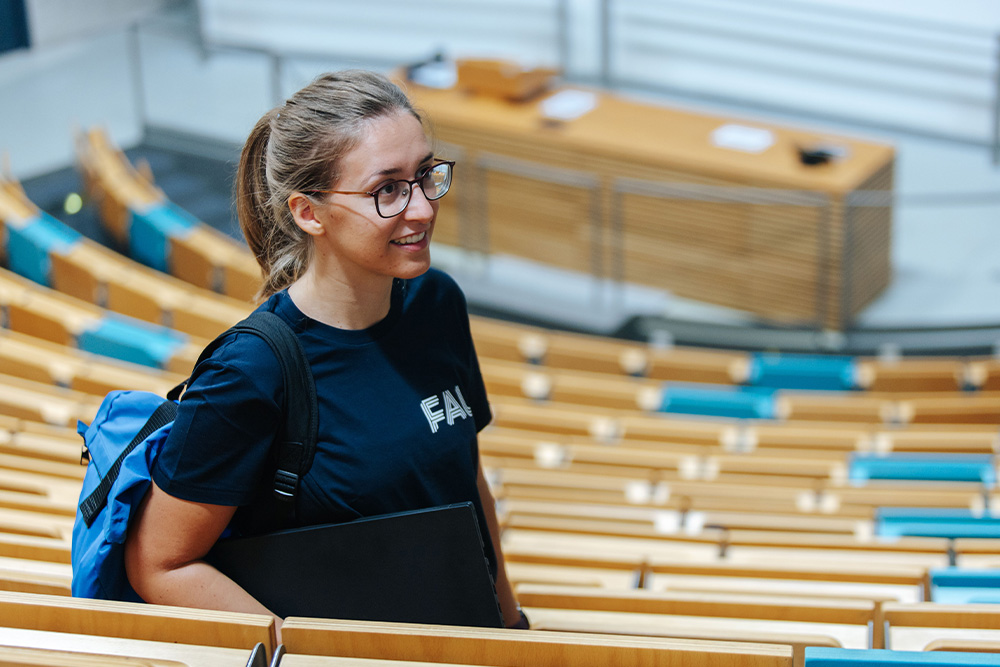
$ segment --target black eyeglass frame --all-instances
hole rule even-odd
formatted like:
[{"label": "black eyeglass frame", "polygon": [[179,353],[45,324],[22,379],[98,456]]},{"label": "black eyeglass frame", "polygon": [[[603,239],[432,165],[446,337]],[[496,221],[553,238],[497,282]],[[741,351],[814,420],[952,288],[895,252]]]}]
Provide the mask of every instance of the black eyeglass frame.
[{"label": "black eyeglass frame", "polygon": [[[408,206],[412,198],[412,194],[415,186],[420,187],[428,201],[435,201],[441,198],[450,191],[455,161],[451,160],[440,160],[431,165],[423,176],[413,179],[399,179],[384,184],[374,191],[311,190],[305,191],[305,194],[346,194],[371,196],[374,200],[376,211],[379,216],[386,219],[392,218],[403,213]],[[379,191],[389,185],[404,184],[409,185],[406,201],[397,213],[390,215],[384,215],[381,211],[378,198]],[[435,197],[428,196],[421,183],[433,170],[442,165],[448,165],[447,188]]]}]

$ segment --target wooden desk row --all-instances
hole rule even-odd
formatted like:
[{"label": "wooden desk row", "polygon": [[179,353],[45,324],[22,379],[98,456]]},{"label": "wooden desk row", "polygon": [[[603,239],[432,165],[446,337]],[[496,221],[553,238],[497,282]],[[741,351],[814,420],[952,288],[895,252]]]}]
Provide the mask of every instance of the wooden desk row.
[{"label": "wooden desk row", "polygon": [[[99,333],[106,323],[118,323],[127,328],[143,327],[128,320],[120,320],[110,315],[107,310],[53,290],[41,286],[0,268],[0,306],[5,314],[5,328],[71,348],[77,347],[81,338],[93,333]],[[164,337],[168,335],[174,343],[169,357],[155,360],[162,364],[163,369],[187,375],[208,340],[177,334],[170,329],[150,329],[150,334]]]},{"label": "wooden desk row", "polygon": [[[887,423],[977,423],[1000,424],[1000,392],[910,394],[780,391],[766,397],[767,405],[773,405],[774,416],[783,420],[809,421]],[[669,398],[672,385],[657,381],[589,371],[546,369],[515,362],[496,361],[484,356],[480,361],[490,395],[523,396],[534,400],[649,412],[659,410],[665,396]],[[715,391],[720,396],[730,390],[703,389],[681,384],[682,390]]]},{"label": "wooden desk row", "polygon": [[589,438],[592,442],[612,445],[621,441],[657,443],[671,442],[720,446],[731,452],[751,452],[766,447],[796,449],[831,449],[885,452],[894,451],[950,450],[950,438],[954,435],[956,451],[980,450],[992,452],[997,438],[996,426],[989,424],[913,424],[891,429],[880,424],[848,424],[832,422],[788,422],[752,421],[746,424],[710,419],[684,418],[624,409],[604,408],[551,401],[545,402],[498,394],[491,397],[495,425],[563,436]]},{"label": "wooden desk row", "polygon": [[[144,211],[166,202],[165,195],[152,183],[152,174],[148,169],[136,170],[104,132],[95,128],[77,137],[77,158],[87,191],[97,203],[106,228],[121,244],[128,244],[132,211]],[[217,291],[244,302],[251,300],[258,289],[261,279],[257,263],[242,244],[202,224],[185,234],[169,238],[169,262],[172,274],[201,288]]]},{"label": "wooden desk row", "polygon": [[[51,251],[43,261],[48,264],[44,277],[56,291],[137,319],[169,327],[197,337],[211,338],[246,315],[250,309],[249,303],[195,288],[181,280],[152,270],[78,235],[69,247]],[[31,225],[51,225],[61,229],[63,224],[53,219],[41,219],[41,212],[26,196],[18,183],[0,178],[0,224],[11,230],[23,229]]]},{"label": "wooden desk row", "polygon": [[[472,317],[471,326],[479,354],[491,359],[532,363],[542,370],[563,369],[642,377],[654,380],[724,384],[745,382],[750,357],[749,353],[676,346],[665,348],[589,335],[554,331],[482,317]],[[985,358],[905,358],[893,361],[859,357],[857,375],[860,386],[868,391],[897,393],[958,391],[970,386],[990,391],[1000,389],[1000,360]]]},{"label": "wooden desk row", "polygon": [[[771,641],[776,648],[792,652],[783,656],[791,658],[793,664],[801,664],[802,648],[807,645],[835,645],[845,643],[844,638],[851,632],[831,632],[828,617],[806,619],[801,617],[790,627],[786,627],[781,620],[761,614],[761,608],[792,610],[812,609],[814,613],[842,613],[863,614],[872,607],[872,603],[827,598],[804,600],[801,596],[783,600],[774,592],[761,594],[758,601],[752,606],[753,614],[747,611],[746,600],[749,594],[740,595],[715,593],[715,608],[709,609],[702,602],[698,613],[681,614],[681,607],[674,607],[672,617],[665,609],[649,610],[613,611],[611,617],[604,617],[609,613],[607,609],[587,609],[576,612],[565,609],[566,603],[552,604],[551,592],[528,589],[526,595],[529,611],[537,615],[539,628],[559,629],[561,633],[547,637],[547,632],[524,633],[530,643],[530,653],[534,665],[539,663],[538,651],[555,650],[546,642],[570,640],[578,644],[587,637],[576,634],[586,629],[588,623],[604,623],[600,635],[595,635],[592,641],[583,641],[583,647],[568,649],[559,644],[558,657],[565,659],[567,649],[585,651],[589,657],[611,651],[610,655],[615,655],[614,651],[637,646],[634,642],[625,641],[625,637],[607,636],[618,632],[631,633],[643,646],[665,648],[664,644],[650,644],[652,635],[663,634],[666,638],[683,637],[699,637],[703,640],[710,639],[708,643],[701,643],[697,654],[685,659],[685,664],[700,664],[701,654],[707,650],[711,656],[720,647],[717,642],[744,642],[752,639],[754,644]],[[442,657],[441,651],[451,652],[472,650],[459,648],[461,638],[474,638],[476,646],[504,641],[504,631],[481,631],[466,629],[440,629],[405,626],[391,626],[321,621],[313,619],[289,620],[283,633],[286,646],[292,653],[331,652],[384,659],[404,656],[410,660],[425,654],[413,653],[415,640],[421,645],[431,642],[435,645],[433,661],[457,659],[459,664],[496,664],[485,660],[479,652],[468,654],[449,653],[449,658]],[[40,561],[31,567],[18,566],[13,557],[0,558],[0,582],[5,587],[17,586],[17,575],[22,576],[30,590],[38,590],[47,578],[57,590],[61,582],[65,584],[65,570]],[[90,606],[81,614],[58,611],[61,632],[101,634],[90,627],[101,624],[101,617],[110,612],[98,603],[87,602],[87,605],[97,604],[96,610]],[[602,536],[603,546],[582,548],[582,543],[572,544],[568,550],[577,555],[587,554],[590,559],[599,558],[602,551],[615,553],[618,559],[630,551],[629,543],[649,542],[647,538]],[[898,565],[908,561],[905,550],[913,546],[908,544],[892,550],[882,558],[864,558],[865,568],[855,568],[855,576],[864,571],[869,580],[877,578],[879,570],[878,562],[892,563],[897,582],[906,574]],[[0,544],[17,545],[27,548],[30,540],[45,540],[51,543],[68,541],[66,533],[49,535],[32,535],[4,534]],[[816,543],[808,546],[790,547],[783,545],[778,551],[773,545],[767,549],[771,556],[755,556],[774,563],[775,557],[784,554],[788,557],[828,546]],[[517,535],[526,533],[524,528],[508,528],[505,538],[508,543],[511,563],[519,563],[524,557],[524,548],[518,549]],[[702,600],[710,594],[703,592],[693,593],[669,592],[649,594],[653,597],[639,599],[645,603],[671,597],[678,604],[693,597]],[[747,557],[740,550],[753,545],[746,545],[738,538],[733,541],[732,550],[727,560],[731,569],[734,562],[745,561]],[[651,571],[644,576],[648,587],[658,575],[652,570],[654,559],[647,553],[632,552],[642,559],[642,568]],[[728,660],[744,660],[749,652],[754,655],[754,648],[751,644],[738,643],[731,646],[733,653]],[[19,621],[5,623],[8,627],[17,628],[34,622],[39,612],[21,610],[18,614]],[[671,546],[661,545],[652,552],[661,556],[684,551],[691,557],[695,554],[680,543]],[[0,533],[6,533],[17,513],[0,511]],[[595,595],[582,592],[577,585],[573,590],[559,592],[562,600],[584,596],[589,599]],[[622,592],[617,598],[613,595],[598,595],[597,597],[630,600],[636,595],[646,596],[647,592]],[[828,561],[840,563],[841,576],[846,578],[843,552],[828,555]],[[381,643],[376,654],[367,653],[377,644],[363,641],[371,633],[375,633]],[[529,651],[524,645],[518,650],[501,643],[495,648],[506,656],[509,650]],[[910,553],[909,560],[931,562],[927,556],[918,556],[922,551]],[[197,614],[213,614],[209,612],[192,613],[184,609],[185,618],[192,621],[202,617]],[[949,640],[949,635],[936,630],[931,633],[939,642]],[[130,628],[139,621],[129,619],[125,622],[117,621],[114,626]],[[140,605],[146,613],[159,614],[163,608]],[[859,637],[870,631],[867,624],[852,631]],[[24,635],[14,634],[22,638],[10,640],[17,646],[24,646]],[[55,603],[39,595],[33,595],[51,608]],[[809,559],[814,566],[813,575],[819,570],[819,559]],[[166,621],[160,620],[157,632],[165,632]],[[398,649],[394,639],[387,639],[381,635],[387,632],[400,642]],[[345,637],[356,637],[348,641],[350,648],[345,649],[342,643]],[[540,594],[550,595],[548,604],[541,601]],[[710,560],[697,557],[689,561],[706,563]],[[223,642],[213,639],[210,645],[218,647]],[[5,577],[4,568],[10,568],[13,574]],[[670,566],[660,562],[660,566],[666,573]],[[749,626],[753,626],[757,636],[751,637]],[[192,635],[185,631],[185,641],[189,642]],[[960,613],[965,617],[971,612],[964,608]],[[526,664],[521,662],[502,662],[498,664]],[[573,630],[573,635],[562,634],[567,630]],[[749,619],[742,622],[723,619]],[[545,536],[551,533],[541,532],[536,535]],[[801,571],[790,576],[803,576]],[[4,598],[0,594],[0,610]],[[761,623],[761,618],[768,618],[767,622]],[[38,514],[33,517],[37,526]],[[855,595],[864,595],[856,589]],[[343,634],[361,632],[361,635]],[[50,635],[45,641],[54,641]],[[439,637],[437,642],[429,637]],[[686,622],[678,614],[687,617]],[[720,565],[721,561],[710,559]],[[861,559],[852,559],[861,564]],[[527,530],[534,536],[534,530]],[[851,639],[846,645],[853,645]],[[31,432],[26,429],[18,432]],[[746,567],[744,574],[751,569]],[[958,621],[947,621],[954,624]]]}]

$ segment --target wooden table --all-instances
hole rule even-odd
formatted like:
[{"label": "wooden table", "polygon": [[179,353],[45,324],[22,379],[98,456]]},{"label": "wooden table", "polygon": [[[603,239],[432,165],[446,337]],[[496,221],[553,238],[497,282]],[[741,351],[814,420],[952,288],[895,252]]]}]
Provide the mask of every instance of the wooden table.
[{"label": "wooden table", "polygon": [[[475,251],[510,254],[602,277],[656,286],[680,296],[745,310],[769,320],[841,329],[889,284],[890,274],[891,197],[859,200],[858,191],[892,191],[894,156],[892,147],[818,133],[683,111],[597,91],[595,108],[572,121],[553,121],[543,116],[540,98],[521,103],[407,83],[408,92],[418,108],[427,115],[440,154],[458,160],[456,193],[442,200],[436,240]],[[729,123],[771,131],[774,144],[758,153],[719,147],[712,142],[713,131]],[[799,159],[798,147],[833,142],[847,153],[825,165],[805,166]]]}]

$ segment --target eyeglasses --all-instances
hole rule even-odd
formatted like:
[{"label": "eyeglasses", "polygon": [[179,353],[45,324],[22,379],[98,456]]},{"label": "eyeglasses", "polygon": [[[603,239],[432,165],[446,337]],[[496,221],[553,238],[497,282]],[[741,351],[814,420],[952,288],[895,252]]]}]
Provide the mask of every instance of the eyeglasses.
[{"label": "eyeglasses", "polygon": [[314,194],[343,194],[366,195],[373,197],[378,215],[384,218],[390,218],[402,213],[409,204],[414,186],[419,185],[428,201],[438,200],[449,191],[452,181],[452,168],[455,161],[442,161],[419,170],[417,178],[410,180],[403,179],[390,182],[373,191],[354,191],[312,190],[307,192]]}]

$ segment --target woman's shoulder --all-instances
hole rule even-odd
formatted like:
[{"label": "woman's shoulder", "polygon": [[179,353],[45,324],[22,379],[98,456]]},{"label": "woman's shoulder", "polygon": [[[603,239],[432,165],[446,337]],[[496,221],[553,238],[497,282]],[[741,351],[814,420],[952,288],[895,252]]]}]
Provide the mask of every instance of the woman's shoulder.
[{"label": "woman's shoulder", "polygon": [[450,275],[438,269],[432,268],[418,277],[406,281],[406,290],[408,298],[415,301],[452,302],[459,302],[464,308],[465,302],[465,296],[457,282]]},{"label": "woman's shoulder", "polygon": [[[258,335],[245,331],[227,331],[217,340],[211,353],[200,366],[207,368],[225,368],[243,373],[249,378],[270,377],[280,372],[280,365],[268,342]],[[281,299],[272,297],[257,308],[257,312],[262,311],[274,312],[287,322],[281,307]],[[196,371],[204,370],[199,367]]]}]

